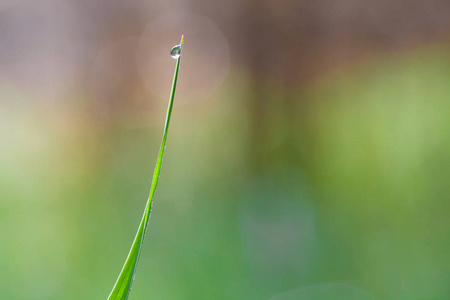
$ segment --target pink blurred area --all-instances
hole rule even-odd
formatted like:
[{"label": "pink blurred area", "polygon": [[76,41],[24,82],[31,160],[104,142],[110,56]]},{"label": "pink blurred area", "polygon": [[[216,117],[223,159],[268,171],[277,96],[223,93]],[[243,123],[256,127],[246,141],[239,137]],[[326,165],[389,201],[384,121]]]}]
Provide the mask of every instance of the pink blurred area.
[{"label": "pink blurred area", "polygon": [[2,85],[25,92],[26,101],[43,101],[66,102],[74,97],[85,97],[96,103],[100,111],[107,114],[126,114],[128,119],[139,118],[142,113],[151,110],[152,102],[161,98],[166,99],[172,71],[167,49],[178,41],[181,34],[186,34],[185,58],[182,74],[188,74],[180,84],[181,101],[198,101],[212,96],[227,76],[229,67],[252,74],[264,74],[294,85],[301,85],[305,80],[319,76],[324,72],[382,51],[402,51],[423,43],[448,40],[450,29],[450,4],[446,1],[350,1],[230,1],[222,3],[199,1],[63,1],[47,0],[38,2],[4,0],[0,6],[0,78]]}]

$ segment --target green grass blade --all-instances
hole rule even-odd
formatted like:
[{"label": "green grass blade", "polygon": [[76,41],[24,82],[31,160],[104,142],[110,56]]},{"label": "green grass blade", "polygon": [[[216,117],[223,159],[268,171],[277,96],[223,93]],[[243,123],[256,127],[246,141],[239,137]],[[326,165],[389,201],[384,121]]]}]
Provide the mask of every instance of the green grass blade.
[{"label": "green grass blade", "polygon": [[[155,168],[150,192],[141,222],[129,253],[118,278],[107,300],[124,300],[128,298],[134,278],[139,259],[140,253],[143,243],[151,211],[152,204],[152,200],[156,190],[158,182],[166,144],[168,130],[170,122],[174,99],[181,57],[181,54],[177,59],[176,64],[170,98],[167,111],[163,137],[160,149]],[[181,50],[183,46],[183,35],[180,44]]]}]

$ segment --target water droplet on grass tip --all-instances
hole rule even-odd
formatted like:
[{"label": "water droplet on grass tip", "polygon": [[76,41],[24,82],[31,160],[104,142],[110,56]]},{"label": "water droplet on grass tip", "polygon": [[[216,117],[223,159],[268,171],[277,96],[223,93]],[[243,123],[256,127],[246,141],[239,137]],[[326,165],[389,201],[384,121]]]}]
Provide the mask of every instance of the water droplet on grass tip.
[{"label": "water droplet on grass tip", "polygon": [[177,45],[175,46],[171,49],[170,54],[173,57],[171,58],[178,59],[180,57],[182,48],[181,49],[181,45]]}]

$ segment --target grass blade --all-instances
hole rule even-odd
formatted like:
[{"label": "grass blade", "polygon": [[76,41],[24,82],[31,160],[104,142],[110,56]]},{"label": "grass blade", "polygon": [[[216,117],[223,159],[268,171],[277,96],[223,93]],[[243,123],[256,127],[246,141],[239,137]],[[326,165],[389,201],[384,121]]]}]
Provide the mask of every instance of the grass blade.
[{"label": "grass blade", "polygon": [[[128,298],[135,275],[136,270],[148,223],[151,211],[152,204],[152,200],[156,190],[159,178],[162,163],[167,139],[168,130],[170,122],[174,99],[181,57],[181,55],[177,58],[173,81],[170,98],[167,111],[163,137],[160,149],[155,168],[152,182],[150,192],[141,222],[129,253],[118,278],[107,300],[124,300]],[[183,46],[183,35],[181,39],[180,45],[181,51]]]}]

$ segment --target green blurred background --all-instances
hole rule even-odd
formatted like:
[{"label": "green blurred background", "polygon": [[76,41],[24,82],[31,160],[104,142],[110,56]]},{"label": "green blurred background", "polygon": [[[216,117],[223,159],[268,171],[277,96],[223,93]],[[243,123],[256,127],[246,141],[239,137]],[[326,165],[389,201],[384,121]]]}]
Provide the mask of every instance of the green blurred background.
[{"label": "green blurred background", "polygon": [[206,1],[202,0],[140,1],[1,0],[0,13],[0,299],[106,299],[125,260],[144,209],[159,146],[175,61],[168,54],[184,33],[185,46],[164,164],[144,247],[130,299],[255,299],[282,300],[305,299],[450,299],[450,5],[449,1],[330,1]]}]

